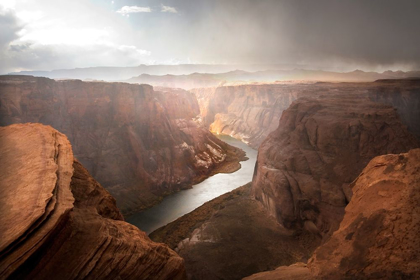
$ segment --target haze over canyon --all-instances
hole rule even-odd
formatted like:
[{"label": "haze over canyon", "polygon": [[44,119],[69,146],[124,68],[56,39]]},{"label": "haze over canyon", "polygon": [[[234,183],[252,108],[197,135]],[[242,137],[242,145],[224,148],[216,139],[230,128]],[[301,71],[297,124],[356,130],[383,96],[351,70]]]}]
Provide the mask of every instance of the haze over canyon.
[{"label": "haze over canyon", "polygon": [[0,241],[0,279],[192,279],[196,280],[231,279],[263,280],[278,279],[420,279],[420,102],[419,1],[338,1],[166,0],[65,1],[6,0],[0,3]]}]

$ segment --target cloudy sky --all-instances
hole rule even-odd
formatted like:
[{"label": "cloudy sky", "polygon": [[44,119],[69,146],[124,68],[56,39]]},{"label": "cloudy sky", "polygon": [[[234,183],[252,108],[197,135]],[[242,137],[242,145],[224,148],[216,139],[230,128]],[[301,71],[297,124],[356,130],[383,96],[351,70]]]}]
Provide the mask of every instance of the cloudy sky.
[{"label": "cloudy sky", "polygon": [[420,1],[397,0],[393,1],[383,0],[355,1],[335,0],[289,0],[90,0],[0,0],[0,73],[22,70],[39,70],[99,66],[132,66],[144,64],[208,63],[221,64],[256,64],[279,63],[311,66],[318,69],[349,71],[356,69],[382,71],[387,69],[418,70],[420,66]]}]

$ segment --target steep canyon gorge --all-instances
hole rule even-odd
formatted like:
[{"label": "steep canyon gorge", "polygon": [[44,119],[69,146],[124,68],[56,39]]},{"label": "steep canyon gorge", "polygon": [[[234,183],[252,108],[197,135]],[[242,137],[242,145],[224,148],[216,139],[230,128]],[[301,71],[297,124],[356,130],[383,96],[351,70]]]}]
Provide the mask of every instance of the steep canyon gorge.
[{"label": "steep canyon gorge", "polygon": [[404,79],[400,80],[379,80],[375,82],[363,83],[331,83],[317,82],[285,83],[254,85],[244,85],[194,89],[190,90],[198,97],[203,124],[216,133],[227,134],[244,141],[256,149],[268,135],[277,128],[279,120],[284,110],[288,108],[293,101],[301,97],[310,97],[323,95],[352,93],[375,102],[391,105],[396,108],[404,124],[408,126],[409,130],[418,137],[420,137],[420,102],[418,95],[419,79]]},{"label": "steep canyon gorge", "polygon": [[338,229],[329,240],[316,249],[308,263],[298,263],[288,266],[282,266],[272,271],[255,274],[243,279],[250,280],[263,280],[286,279],[290,280],[313,279],[419,279],[418,265],[419,261],[419,244],[418,233],[420,229],[420,209],[418,205],[420,172],[420,149],[412,149],[408,153],[396,154],[390,154],[376,157],[364,168],[362,172],[351,185],[353,196],[345,211],[344,217]]},{"label": "steep canyon gorge", "polygon": [[[27,202],[25,206],[34,215],[17,218],[17,207],[4,207],[3,222],[15,233],[5,232],[0,261],[2,278],[13,277],[44,279],[56,273],[66,279],[103,279],[119,277],[123,279],[237,279],[248,276],[253,279],[343,279],[396,276],[418,278],[418,242],[413,232],[418,231],[418,207],[415,203],[420,171],[418,151],[420,130],[420,79],[382,80],[370,83],[278,83],[262,85],[242,85],[186,90],[120,83],[89,82],[3,75],[0,79],[0,110],[2,149],[3,206],[16,204],[10,194],[13,190]],[[218,172],[232,172],[240,168],[239,161],[245,159],[244,152],[219,140],[213,133],[232,135],[259,151],[252,182],[214,199],[150,234],[151,241],[143,232],[123,221],[123,217],[158,203],[162,197],[191,186]],[[391,265],[360,246],[380,251],[383,246],[389,258],[397,258]],[[9,125],[38,121],[54,128],[36,124]],[[401,235],[392,234],[393,220]],[[14,174],[17,169],[32,172]],[[67,268],[60,264],[72,259]],[[11,182],[18,187],[11,190]]]},{"label": "steep canyon gorge", "polygon": [[[375,156],[386,154],[406,152],[419,146],[418,140],[400,120],[396,109],[389,105],[371,101],[371,97],[362,95],[357,91],[350,91],[315,95],[297,99],[283,112],[277,129],[271,133],[260,146],[254,176],[252,183],[206,204],[187,215],[154,232],[150,235],[153,240],[166,243],[174,249],[185,259],[187,271],[191,279],[237,279],[259,271],[273,269],[280,265],[288,265],[298,262],[307,262],[316,247],[326,242],[338,228],[343,217],[345,207],[352,198],[352,182]],[[406,104],[418,104],[419,97],[413,87],[411,97],[406,99]],[[303,269],[305,276],[297,279],[307,279],[307,268],[298,265],[291,268]],[[403,241],[393,240],[394,244],[405,246]],[[407,116],[416,116],[418,111],[407,112]],[[391,98],[401,100],[397,93]],[[413,181],[419,175],[413,173]]]},{"label": "steep canyon gorge", "polygon": [[217,172],[230,172],[240,168],[239,161],[244,155],[242,151],[230,146],[216,138],[211,133],[197,125],[194,119],[199,113],[199,107],[194,95],[185,91],[175,89],[156,91],[149,85],[133,85],[121,83],[87,82],[76,80],[55,81],[50,79],[24,76],[1,76],[0,81],[0,118],[2,126],[16,123],[37,122],[50,125],[67,136],[71,143],[76,157],[103,186],[116,198],[118,206],[125,215],[130,214],[158,203],[163,196],[190,187]]},{"label": "steep canyon gorge", "polygon": [[141,0],[0,0],[0,280],[420,280],[420,0],[171,0],[165,1]]}]

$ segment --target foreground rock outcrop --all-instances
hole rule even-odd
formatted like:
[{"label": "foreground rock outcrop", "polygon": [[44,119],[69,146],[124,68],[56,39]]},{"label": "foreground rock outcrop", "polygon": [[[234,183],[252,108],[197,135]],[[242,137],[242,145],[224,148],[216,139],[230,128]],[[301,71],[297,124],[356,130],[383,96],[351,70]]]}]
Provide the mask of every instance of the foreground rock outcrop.
[{"label": "foreground rock outcrop", "polygon": [[93,179],[82,165],[74,159],[70,143],[64,135],[49,127],[38,124],[20,124],[0,128],[0,279],[185,279],[184,261],[165,245],[152,242],[146,235],[135,227],[125,222],[115,204],[115,200]]},{"label": "foreground rock outcrop", "polygon": [[[420,207],[418,202],[420,198],[420,149],[415,149],[403,154],[392,154],[380,156],[373,159],[351,185],[353,195],[349,204],[346,208],[344,217],[339,228],[326,243],[320,246],[309,261],[307,266],[303,264],[298,264],[287,267],[280,267],[274,271],[256,274],[246,278],[248,280],[269,279],[420,279],[420,243],[418,234],[420,230]],[[283,273],[288,273],[288,278],[282,278]]]},{"label": "foreground rock outcrop", "polygon": [[344,208],[350,199],[351,193],[349,186],[371,159],[378,155],[405,152],[420,145],[401,122],[395,109],[387,105],[371,102],[367,98],[363,99],[359,96],[338,94],[321,96],[317,98],[300,98],[283,112],[278,129],[270,134],[260,147],[253,182],[253,194],[279,223],[290,229],[310,231],[325,237],[331,235],[338,227],[344,213]]},{"label": "foreground rock outcrop", "polygon": [[240,168],[239,159],[245,154],[240,150],[228,145],[197,124],[194,119],[199,113],[198,103],[194,95],[182,90],[166,90],[154,91],[151,86],[120,83],[84,82],[76,80],[56,81],[45,78],[39,78],[20,76],[1,76],[0,81],[0,126],[16,123],[37,122],[50,125],[66,135],[72,144],[75,155],[89,171],[116,199],[119,207],[125,215],[156,204],[164,196],[184,188],[188,188],[217,172],[230,172]]},{"label": "foreground rock outcrop", "polygon": [[304,263],[296,263],[289,266],[281,266],[272,271],[268,271],[254,274],[250,276],[243,278],[243,280],[308,280],[312,278],[306,264]]},{"label": "foreground rock outcrop", "polygon": [[225,194],[206,203],[202,206],[150,234],[151,239],[158,242],[164,242],[176,251],[180,256],[184,258],[188,279],[238,279],[257,272],[273,269],[280,265],[288,265],[298,262],[307,261],[321,240],[318,236],[308,232],[297,234],[279,225],[274,218],[270,217],[262,205],[251,196],[251,184],[247,184],[229,193]]},{"label": "foreground rock outcrop", "polygon": [[203,122],[212,132],[227,134],[246,142],[256,149],[268,135],[277,128],[279,119],[283,111],[287,109],[294,100],[301,97],[313,97],[323,95],[352,94],[361,98],[368,98],[372,101],[393,106],[397,109],[403,123],[408,126],[409,130],[420,139],[420,84],[420,79],[399,79],[394,80],[380,80],[375,82],[363,83],[293,83],[227,86],[212,88],[205,88],[190,90],[196,94],[200,107]]}]

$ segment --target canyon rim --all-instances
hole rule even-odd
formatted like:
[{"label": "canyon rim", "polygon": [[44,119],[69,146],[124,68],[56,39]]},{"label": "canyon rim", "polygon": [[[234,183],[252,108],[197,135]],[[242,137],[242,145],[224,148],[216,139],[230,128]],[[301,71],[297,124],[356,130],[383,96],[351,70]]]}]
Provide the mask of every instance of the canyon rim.
[{"label": "canyon rim", "polygon": [[63,280],[84,279],[227,280],[322,279],[420,279],[420,71],[419,2],[415,0],[315,0],[193,0],[73,0],[3,0],[0,7],[0,280],[29,279]]}]

